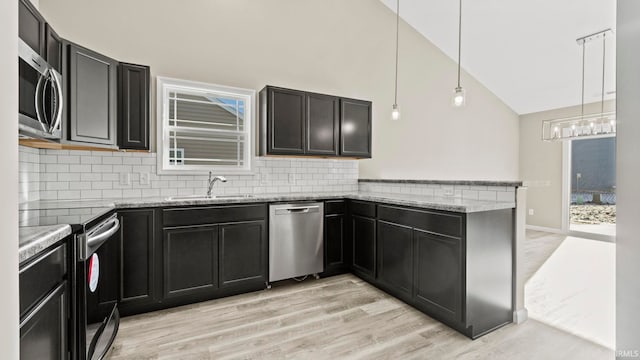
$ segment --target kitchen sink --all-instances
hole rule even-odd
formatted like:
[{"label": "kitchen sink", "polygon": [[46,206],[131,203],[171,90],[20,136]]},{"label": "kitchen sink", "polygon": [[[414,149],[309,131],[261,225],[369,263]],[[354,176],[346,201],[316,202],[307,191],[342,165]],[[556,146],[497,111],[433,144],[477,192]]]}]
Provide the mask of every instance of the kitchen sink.
[{"label": "kitchen sink", "polygon": [[247,194],[238,194],[234,195],[219,195],[215,196],[197,195],[192,195],[174,196],[166,198],[166,200],[171,201],[177,201],[200,200],[223,199],[238,199],[253,198],[255,195]]}]

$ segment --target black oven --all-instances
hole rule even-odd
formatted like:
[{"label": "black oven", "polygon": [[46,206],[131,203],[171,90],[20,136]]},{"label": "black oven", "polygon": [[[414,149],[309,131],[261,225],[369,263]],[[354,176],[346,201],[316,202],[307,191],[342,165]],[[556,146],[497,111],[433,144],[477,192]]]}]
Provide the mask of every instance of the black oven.
[{"label": "black oven", "polygon": [[18,117],[20,134],[29,137],[51,139],[60,139],[63,105],[62,76],[27,44],[19,38],[19,112]]},{"label": "black oven", "polygon": [[78,259],[76,271],[77,311],[77,359],[82,360],[104,359],[114,342],[118,329],[120,319],[117,306],[119,285],[118,279],[119,275],[118,267],[119,233],[120,225],[116,212],[95,225],[91,225],[77,236],[77,249]]}]

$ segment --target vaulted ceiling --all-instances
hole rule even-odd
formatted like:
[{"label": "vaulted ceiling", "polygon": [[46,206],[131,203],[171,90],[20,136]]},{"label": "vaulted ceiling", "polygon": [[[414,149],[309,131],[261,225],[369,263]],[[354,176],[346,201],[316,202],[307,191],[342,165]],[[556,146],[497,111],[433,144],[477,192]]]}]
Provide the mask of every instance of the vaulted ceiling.
[{"label": "vaulted ceiling", "polygon": [[[577,38],[608,28],[615,29],[616,0],[462,0],[462,67],[494,93],[516,112],[522,114],[581,104],[582,48],[576,42]],[[400,0],[400,16],[409,24],[457,62],[458,20],[458,0]],[[601,39],[586,43],[585,80],[585,103],[600,101],[601,92],[603,55]],[[615,35],[607,38],[606,49],[605,93],[607,100],[615,96]],[[397,0],[380,0],[395,12]],[[400,56],[402,59],[402,32],[400,38]]]}]

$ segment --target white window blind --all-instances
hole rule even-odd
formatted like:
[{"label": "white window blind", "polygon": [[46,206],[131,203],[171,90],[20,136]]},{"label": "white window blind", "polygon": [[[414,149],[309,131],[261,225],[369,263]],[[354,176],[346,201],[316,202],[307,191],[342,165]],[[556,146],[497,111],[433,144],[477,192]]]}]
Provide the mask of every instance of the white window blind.
[{"label": "white window blind", "polygon": [[161,142],[162,154],[158,158],[160,173],[205,173],[209,171],[217,171],[221,173],[246,173],[251,171],[251,160],[253,152],[252,143],[253,136],[252,129],[254,122],[255,91],[251,90],[165,78],[158,78],[158,112],[162,126],[158,131]]}]

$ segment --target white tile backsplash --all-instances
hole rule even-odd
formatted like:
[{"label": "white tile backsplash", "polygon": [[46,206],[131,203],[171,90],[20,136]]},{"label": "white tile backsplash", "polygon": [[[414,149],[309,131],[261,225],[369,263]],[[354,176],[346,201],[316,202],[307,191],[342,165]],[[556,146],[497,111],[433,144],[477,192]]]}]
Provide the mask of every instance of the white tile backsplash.
[{"label": "white tile backsplash", "polygon": [[[156,170],[156,153],[137,153],[35,149],[20,146],[20,202],[44,199],[85,199],[118,198],[202,194],[206,192],[207,175],[157,175]],[[358,190],[358,160],[256,158],[253,175],[236,175],[226,176],[228,182],[214,184],[213,194],[243,194],[289,192],[354,192]],[[149,183],[143,185],[140,181],[140,173],[149,173]],[[129,184],[120,184],[121,174],[129,174]]]},{"label": "white tile backsplash", "polygon": [[383,183],[361,182],[359,185],[359,191],[364,192],[370,192],[392,194],[421,195],[426,196],[451,197],[463,199],[496,201],[511,202],[515,202],[515,187],[495,186],[476,186],[462,185],[440,184],[424,184],[404,183],[400,182],[394,183]]}]

